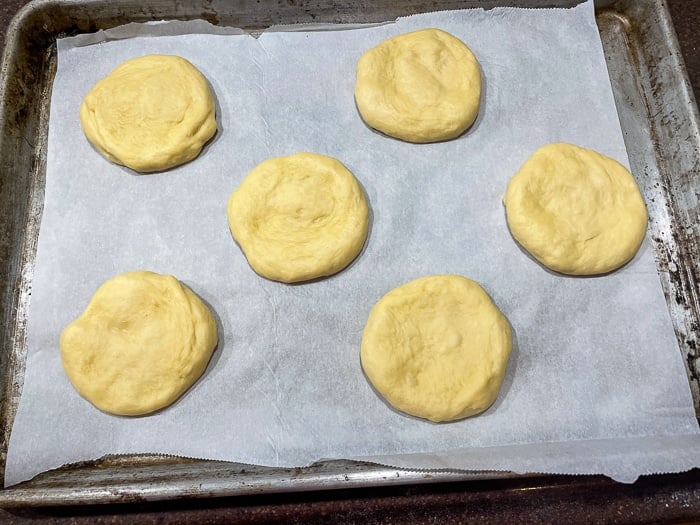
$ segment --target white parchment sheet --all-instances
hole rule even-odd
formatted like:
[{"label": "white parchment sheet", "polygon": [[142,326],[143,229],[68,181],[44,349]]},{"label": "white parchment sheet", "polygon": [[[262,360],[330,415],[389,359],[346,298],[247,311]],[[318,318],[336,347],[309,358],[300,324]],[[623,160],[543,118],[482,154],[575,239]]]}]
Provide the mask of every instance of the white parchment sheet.
[{"label": "white parchment sheet", "polygon": [[[46,193],[29,314],[27,372],[7,458],[7,486],[62,464],[120,453],[163,453],[276,466],[301,466],[323,458],[369,458],[392,465],[419,468],[508,469],[517,472],[602,473],[627,482],[644,473],[678,471],[700,465],[700,441],[687,380],[648,242],[630,264],[606,277],[574,278],[550,273],[522,252],[508,233],[501,198],[510,177],[536,148],[548,142],[566,141],[593,148],[628,164],[592,7],[590,2],[571,9],[545,10],[492,9],[434,13],[405,18],[386,25],[338,31],[270,32],[260,36],[203,34],[135,37],[84,46],[73,40],[61,41],[50,116]],[[458,273],[480,282],[509,319],[514,329],[515,346],[500,397],[484,415],[449,424],[433,424],[393,412],[374,392],[360,370],[359,349],[362,331],[371,306],[387,291],[411,279],[435,273]],[[220,345],[204,376],[176,404],[150,417],[116,417],[99,412],[73,390],[61,368],[58,341],[61,329],[79,315],[100,283],[115,275],[135,268],[174,274],[210,304],[220,321]],[[364,252],[347,270],[318,282],[291,286],[265,280],[254,273],[230,235],[226,218],[227,197],[253,167],[268,157],[313,150],[340,159],[364,186],[373,213],[370,233]],[[86,142],[77,113],[86,91],[124,60],[149,53],[173,53],[187,58],[207,76],[218,100],[219,133],[197,160],[162,174],[138,175],[106,161]],[[483,108],[473,128],[454,141],[428,145],[409,144],[374,133],[360,120],[353,99],[355,65],[361,53],[388,37],[424,27],[439,27],[468,43],[483,67]]]}]

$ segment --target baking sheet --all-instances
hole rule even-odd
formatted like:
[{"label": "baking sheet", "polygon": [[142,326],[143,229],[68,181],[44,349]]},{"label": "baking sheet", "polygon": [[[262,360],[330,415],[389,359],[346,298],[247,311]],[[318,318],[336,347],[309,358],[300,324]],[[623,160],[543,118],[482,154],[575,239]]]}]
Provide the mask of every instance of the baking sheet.
[{"label": "baking sheet", "polygon": [[[518,249],[507,232],[500,198],[509,177],[538,145],[563,139],[593,148],[627,162],[590,3],[571,10],[502,10],[441,13],[405,18],[395,24],[352,31],[264,34],[260,38],[201,35],[134,39],[75,49],[61,47],[52,103],[45,207],[39,243],[29,324],[27,374],[8,454],[6,485],[67,462],[121,452],[160,452],[272,465],[303,465],[320,458],[365,457],[421,468],[501,468],[515,471],[600,472],[628,482],[641,473],[687,469],[698,463],[697,427],[683,369],[648,244],[631,264],[610,276],[588,279],[567,278],[546,272]],[[388,289],[425,273],[461,273],[482,283],[515,327],[516,347],[499,401],[483,416],[447,425],[431,425],[390,411],[372,391],[359,370],[359,339],[369,308]],[[59,329],[78,314],[96,287],[114,274],[139,267],[175,274],[209,302],[221,319],[224,341],[204,378],[173,407],[148,418],[126,419],[100,414],[73,392],[61,371],[57,348]],[[270,282],[254,275],[227,233],[225,199],[249,169],[266,157],[311,149],[343,160],[365,187],[374,215],[366,252],[347,270],[327,280],[292,287]],[[76,113],[84,92],[121,61],[144,52],[173,52],[189,58],[206,74],[218,96],[221,131],[205,153],[193,163],[164,174],[139,176],[107,163],[84,142]],[[410,145],[374,134],[359,121],[352,99],[354,65],[361,52],[391,35],[428,25],[440,26],[465,40],[480,60],[485,80],[483,108],[475,127],[457,141],[433,145]],[[626,436],[645,446],[630,448]]]}]

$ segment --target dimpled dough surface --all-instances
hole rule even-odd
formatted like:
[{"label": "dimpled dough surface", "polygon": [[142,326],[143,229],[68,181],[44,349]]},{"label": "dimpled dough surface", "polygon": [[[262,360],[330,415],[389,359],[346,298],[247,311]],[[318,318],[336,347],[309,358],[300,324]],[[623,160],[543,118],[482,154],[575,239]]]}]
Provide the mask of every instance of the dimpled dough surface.
[{"label": "dimpled dough surface", "polygon": [[361,363],[367,377],[379,393],[395,408],[406,413],[436,422],[455,420],[475,415],[487,409],[496,399],[503,380],[512,345],[511,330],[508,322],[486,293],[476,282],[457,275],[437,275],[416,279],[390,291],[376,303],[370,314],[364,330],[361,346]]},{"label": "dimpled dough surface", "polygon": [[63,330],[60,341],[62,363],[69,380],[81,395],[103,411],[119,415],[139,415],[148,414],[171,404],[187,390],[202,374],[217,344],[217,328],[210,310],[193,292],[172,276],[145,271],[135,271],[116,276],[99,287],[83,313]]},{"label": "dimpled dough surface", "polygon": [[360,115],[368,125],[386,134],[409,142],[422,143],[448,140],[457,137],[470,127],[476,118],[479,109],[481,92],[481,77],[479,65],[471,50],[460,40],[448,33],[437,29],[424,29],[389,38],[363,54],[358,62],[356,70],[355,98]]},{"label": "dimpled dough surface", "polygon": [[595,151],[564,143],[557,143],[540,147],[523,165],[509,183],[504,199],[508,224],[514,238],[535,258],[550,269],[570,275],[592,275],[606,273],[618,268],[634,257],[642,243],[647,227],[647,213],[643,198],[634,179],[628,170],[616,161]]},{"label": "dimpled dough surface", "polygon": [[247,175],[243,182],[231,195],[228,202],[228,221],[233,237],[239,244],[252,268],[259,274],[270,279],[289,283],[309,280],[334,274],[348,265],[361,251],[367,236],[369,213],[363,190],[351,172],[336,159],[315,153],[302,152],[293,155],[268,159],[257,166]]},{"label": "dimpled dough surface", "polygon": [[111,161],[141,172],[152,172],[166,170],[194,159],[217,130],[214,97],[204,76],[186,59],[172,55],[146,55],[124,62],[96,84],[84,98],[80,110],[80,118],[84,133],[93,146]]}]

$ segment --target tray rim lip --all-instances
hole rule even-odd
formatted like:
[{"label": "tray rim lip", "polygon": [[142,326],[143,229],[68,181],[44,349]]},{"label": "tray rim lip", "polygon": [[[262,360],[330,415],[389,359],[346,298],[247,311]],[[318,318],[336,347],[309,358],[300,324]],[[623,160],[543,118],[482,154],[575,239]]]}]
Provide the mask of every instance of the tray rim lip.
[{"label": "tray rim lip", "polygon": [[[13,64],[12,45],[17,46],[22,32],[35,12],[60,6],[68,8],[75,6],[100,6],[105,0],[31,0],[20,8],[10,21],[5,36],[4,45],[0,59],[0,143],[4,138],[2,133],[6,124],[5,115],[6,104],[5,95],[10,78],[7,72]],[[432,471],[402,468],[373,463],[377,468],[423,475],[430,473],[435,482],[470,481],[501,479],[518,479],[536,477],[594,477],[600,474],[555,474],[535,471],[522,474],[509,471],[448,469]],[[681,53],[675,28],[671,25],[668,46],[674,52],[682,67],[676,70],[676,74],[682,82],[683,87],[692,103],[688,108],[690,112],[689,116],[697,130],[700,119],[697,101],[691,86],[683,56]],[[20,486],[32,482],[34,478],[13,486],[0,488],[0,508],[22,507],[21,500],[12,500],[12,494],[24,489]],[[596,17],[610,9],[617,3],[625,0],[594,0],[596,10]],[[669,21],[670,15],[665,0],[642,0],[664,10]],[[45,42],[49,47],[55,44],[56,39],[60,37],[63,29],[46,36]],[[330,490],[348,488],[347,485],[331,486],[307,490]],[[369,462],[338,459],[329,461],[346,462],[360,464]],[[133,5],[127,0],[115,0],[113,4]],[[210,460],[234,466],[239,463],[218,460]],[[414,478],[397,484],[402,485],[416,483]],[[315,463],[305,467],[296,467],[297,470],[307,470],[313,467]],[[582,3],[586,0],[571,0],[572,6]],[[374,485],[357,484],[353,487],[365,487]],[[171,456],[175,459],[198,459],[181,457]],[[270,492],[294,492],[294,489]],[[669,474],[659,473],[650,476],[661,476]],[[253,488],[250,493],[262,493]],[[160,17],[152,17],[151,20],[160,20]],[[160,501],[164,498],[156,498],[152,501]],[[193,0],[201,4],[203,0]],[[149,4],[147,0],[141,5]],[[113,501],[120,501],[118,497]]]},{"label": "tray rim lip", "polygon": [[[521,474],[509,471],[479,470],[470,471],[454,469],[424,470],[410,469],[374,463],[339,459],[335,460],[320,461],[304,467],[279,468],[286,473],[279,486],[270,486],[265,483],[273,477],[274,467],[266,467],[270,472],[254,483],[248,482],[244,479],[237,479],[235,472],[229,472],[228,483],[221,483],[222,478],[217,480],[220,484],[217,489],[210,489],[207,495],[197,493],[186,495],[191,498],[243,497],[257,495],[267,495],[335,491],[374,488],[468,482],[512,482],[532,479],[607,478],[599,474],[556,474],[541,472],[525,473]],[[125,485],[115,486],[101,485],[91,492],[107,492],[108,496],[90,496],[90,488],[64,485],[56,487],[22,487],[32,483],[33,479],[0,490],[0,509],[32,507],[66,506],[78,504],[94,505],[137,502],[154,502],[181,499],[185,493],[182,487],[176,486],[167,491],[156,491],[155,495],[136,496],[137,485],[142,488],[148,483],[150,487],[159,482],[138,480],[129,487]],[[323,484],[314,479],[313,469],[325,464],[338,464],[337,469],[326,473]],[[246,465],[222,460],[201,460],[231,471]],[[179,459],[192,459],[169,456],[175,461]],[[53,471],[47,471],[37,476],[49,474]],[[375,476],[369,480],[366,475]],[[355,471],[347,468],[355,466]],[[255,469],[256,465],[247,465]],[[100,467],[90,466],[94,470]]]}]

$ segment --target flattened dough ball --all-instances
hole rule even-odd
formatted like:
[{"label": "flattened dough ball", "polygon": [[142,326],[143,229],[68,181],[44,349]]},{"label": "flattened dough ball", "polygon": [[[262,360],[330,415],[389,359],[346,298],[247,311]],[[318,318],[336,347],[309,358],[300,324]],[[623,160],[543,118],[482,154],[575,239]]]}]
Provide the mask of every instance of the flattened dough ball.
[{"label": "flattened dough ball", "polygon": [[253,169],[230,197],[228,203],[228,221],[233,236],[240,246],[252,268],[263,277],[287,283],[298,282],[331,275],[346,267],[361,251],[367,236],[369,213],[364,193],[352,173],[336,159],[315,153],[302,152],[293,155],[268,159]]},{"label": "flattened dough ball", "polygon": [[472,125],[478,113],[481,93],[481,76],[478,62],[469,48],[460,40],[448,33],[438,29],[425,29],[396,36],[386,40],[364,53],[358,61],[356,71],[355,100],[361,116],[368,125],[386,134],[409,142],[422,143],[441,141],[452,139],[460,135]]},{"label": "flattened dough ball", "polygon": [[495,400],[501,387],[512,346],[511,328],[507,320],[484,291],[476,282],[457,275],[436,275],[419,278],[392,290],[379,300],[370,313],[363,335],[361,346],[361,363],[367,377],[378,392],[394,407],[400,411],[436,422],[451,421],[475,415],[487,409]]},{"label": "flattened dough ball", "polygon": [[643,198],[634,179],[628,170],[615,160],[592,150],[565,143],[556,143],[541,147],[525,162],[509,183],[504,199],[508,224],[513,237],[536,259],[554,271],[574,275],[595,275],[613,271],[632,259],[641,245],[647,228],[647,212]]},{"label": "flattened dough ball", "polygon": [[134,271],[116,276],[100,286],[83,313],[63,330],[59,341],[63,367],[71,383],[80,394],[98,408],[108,413],[131,416],[148,414],[171,404],[183,394],[203,373],[217,344],[218,337],[215,321],[208,307],[189,289],[172,276],[145,271]]},{"label": "flattened dough ball", "polygon": [[152,172],[166,170],[194,159],[217,130],[214,97],[204,76],[186,59],[172,55],[147,55],[124,62],[96,84],[83,100],[80,110],[80,117],[84,133],[93,146],[112,162],[123,165],[140,172]]}]

